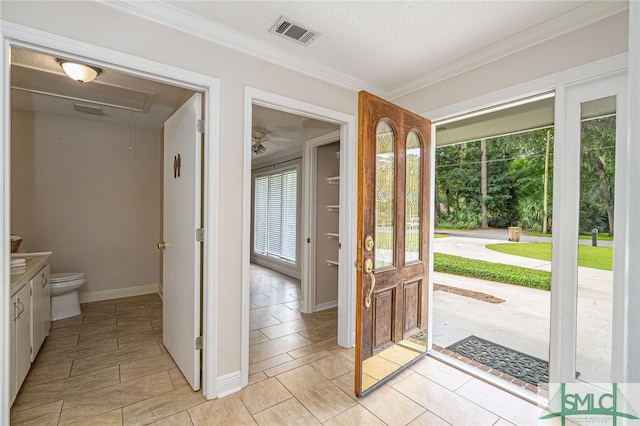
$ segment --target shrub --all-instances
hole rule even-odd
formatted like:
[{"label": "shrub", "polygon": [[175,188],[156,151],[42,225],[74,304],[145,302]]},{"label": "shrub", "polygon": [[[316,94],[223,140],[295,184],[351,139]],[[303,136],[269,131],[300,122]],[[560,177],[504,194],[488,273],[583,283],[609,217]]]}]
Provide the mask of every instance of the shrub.
[{"label": "shrub", "polygon": [[551,281],[551,273],[547,271],[543,271],[516,266],[465,258],[457,256],[440,253],[434,253],[434,271],[506,283],[518,285],[550,291]]}]

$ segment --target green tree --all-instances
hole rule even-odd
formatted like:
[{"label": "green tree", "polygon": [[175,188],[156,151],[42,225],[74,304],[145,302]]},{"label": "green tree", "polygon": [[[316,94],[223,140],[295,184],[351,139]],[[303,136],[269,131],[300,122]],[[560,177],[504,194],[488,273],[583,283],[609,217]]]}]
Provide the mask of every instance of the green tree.
[{"label": "green tree", "polygon": [[437,198],[440,203],[436,213],[440,226],[463,227],[478,227],[482,222],[482,204],[483,198],[487,208],[488,226],[493,227],[505,227],[517,225],[540,231],[545,220],[543,204],[544,170],[547,129],[542,129],[490,139],[486,142],[487,158],[486,163],[488,187],[486,196],[482,198],[481,179],[482,151],[480,141],[437,148],[436,153],[436,178]]},{"label": "green tree", "polygon": [[588,233],[595,227],[601,232],[607,232],[613,236],[614,222],[615,161],[615,129],[616,123],[615,116],[610,116],[585,121],[582,123],[581,146],[582,157],[580,207],[580,232]]}]

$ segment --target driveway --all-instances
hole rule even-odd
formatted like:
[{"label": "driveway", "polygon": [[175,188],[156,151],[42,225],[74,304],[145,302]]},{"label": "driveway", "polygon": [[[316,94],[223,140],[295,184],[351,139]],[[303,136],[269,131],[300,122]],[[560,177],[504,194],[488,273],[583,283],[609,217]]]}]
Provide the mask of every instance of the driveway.
[{"label": "driveway", "polygon": [[[434,283],[482,292],[505,300],[505,303],[493,304],[480,300],[443,291],[434,291],[433,343],[446,347],[472,334],[544,360],[549,360],[550,292],[541,290],[435,272]],[[578,283],[579,292],[578,315],[578,351],[577,370],[581,372],[581,378],[593,382],[608,382],[608,368],[610,348],[611,312],[611,294],[612,272],[580,267]],[[486,248],[486,244],[509,243],[496,234],[483,234],[493,238],[461,236],[457,234],[444,238],[434,239],[434,251],[469,258],[551,271],[551,263],[543,261],[499,253]]]}]

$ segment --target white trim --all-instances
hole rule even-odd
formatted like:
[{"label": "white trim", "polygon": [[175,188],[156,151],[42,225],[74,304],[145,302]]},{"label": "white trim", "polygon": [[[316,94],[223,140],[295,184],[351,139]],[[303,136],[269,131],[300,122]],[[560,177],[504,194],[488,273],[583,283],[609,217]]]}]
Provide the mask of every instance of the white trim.
[{"label": "white trim", "polygon": [[[340,131],[335,131],[306,141],[305,140],[303,154],[303,178],[304,186],[303,197],[302,224],[304,245],[303,250],[305,258],[312,261],[303,262],[301,276],[305,278],[301,282],[303,299],[301,309],[305,313],[310,313],[314,312],[318,309],[316,305],[316,285],[315,281],[316,267],[316,262],[311,260],[316,258],[316,243],[317,239],[316,230],[316,193],[317,187],[316,182],[317,178],[317,147],[335,142],[340,140]],[[308,237],[312,243],[306,243]]]},{"label": "white trim", "polygon": [[616,125],[616,193],[614,257],[614,264],[612,288],[612,328],[604,334],[611,333],[611,376],[602,382],[624,381],[621,372],[623,352],[612,349],[626,347],[623,339],[624,317],[620,315],[624,309],[624,274],[619,269],[624,267],[625,238],[624,234],[626,201],[624,196],[626,165],[623,159],[626,154],[626,73],[622,72],[567,86],[564,104],[556,103],[556,109],[566,113],[557,118],[564,121],[564,126],[554,132],[554,148],[563,147],[554,152],[554,188],[561,188],[554,192],[554,214],[554,223],[558,224],[553,235],[553,251],[552,298],[559,297],[562,301],[559,312],[551,311],[559,317],[550,324],[561,322],[561,333],[560,346],[551,348],[551,352],[560,351],[556,360],[560,362],[560,382],[574,382],[576,367],[578,272],[578,230],[580,206],[581,132],[581,104],[585,102],[613,95],[617,96]]},{"label": "white trim", "polygon": [[106,300],[150,294],[159,293],[159,284],[150,284],[144,285],[108,290],[91,292],[80,293],[78,294],[80,303],[87,303]]},{"label": "white trim", "polygon": [[625,293],[626,304],[624,310],[625,320],[625,334],[624,338],[627,345],[624,351],[624,382],[635,383],[640,382],[640,327],[636,326],[640,323],[640,310],[637,305],[640,300],[640,269],[640,221],[636,220],[640,209],[640,199],[637,195],[640,187],[640,140],[640,122],[637,118],[640,114],[640,6],[639,2],[631,1],[630,5],[629,20],[629,41],[628,98],[628,118],[635,117],[628,120],[627,139],[627,186],[625,195],[627,200],[626,247],[624,278],[626,284]]},{"label": "white trim", "polygon": [[202,324],[203,347],[202,354],[202,389],[204,397],[208,399],[219,397],[218,384],[218,359],[225,346],[219,342],[218,328],[223,319],[219,317],[220,313],[219,304],[219,255],[220,251],[219,242],[220,188],[220,178],[219,174],[220,164],[220,102],[221,92],[219,80],[209,77],[203,77],[209,89],[205,93],[205,110],[204,161],[203,205],[204,225],[203,264]]},{"label": "white trim", "polygon": [[474,112],[478,110],[519,100],[523,98],[540,94],[570,83],[575,83],[592,78],[599,75],[605,75],[625,70],[627,66],[627,54],[619,54],[583,65],[565,70],[536,79],[490,93],[432,110],[421,115],[432,120],[433,125],[437,126],[443,121],[451,117]]},{"label": "white trim", "polygon": [[242,387],[242,376],[241,371],[235,371],[218,377],[217,385],[218,393],[218,398],[222,398],[233,393],[240,391]]},{"label": "white trim", "polygon": [[175,29],[260,59],[353,91],[366,90],[389,99],[394,99],[495,61],[512,54],[529,48],[626,10],[629,5],[625,2],[590,2],[576,9],[479,50],[471,54],[424,73],[412,79],[390,87],[369,82],[346,74],[309,58],[305,58],[277,46],[184,10],[161,2],[116,2],[100,0],[102,4],[122,12]]},{"label": "white trim", "polygon": [[315,311],[320,311],[338,307],[338,301],[337,299],[332,301],[322,303],[315,306]]},{"label": "white trim", "polygon": [[[208,130],[205,134],[205,145],[208,149],[205,155],[205,195],[204,199],[205,221],[203,307],[203,334],[205,345],[202,352],[202,391],[206,399],[217,398],[218,328],[218,234],[219,182],[217,174],[219,169],[220,81],[213,77],[149,60],[19,25],[1,21],[3,48],[2,63],[3,73],[2,90],[4,130],[2,147],[4,160],[0,188],[2,196],[0,200],[3,219],[0,235],[9,235],[10,199],[9,191],[10,179],[10,127],[10,100],[9,96],[10,46],[13,45],[73,59],[81,59],[86,63],[125,72],[140,77],[203,92],[205,99],[205,118]],[[3,331],[0,335],[5,349],[0,356],[2,371],[2,385],[4,390],[8,390],[8,339],[7,321],[2,321]],[[8,283],[9,269],[6,260],[9,256],[5,245],[0,245],[0,264],[4,278]],[[8,424],[9,408],[7,398],[3,397],[1,423]],[[0,310],[8,303],[8,288],[0,294]],[[9,392],[0,392],[5,396]]]},{"label": "white trim", "polygon": [[[429,247],[428,278],[427,286],[428,296],[427,329],[427,351],[431,351],[433,344],[433,314],[434,310],[433,305],[434,301],[433,292],[434,277],[435,229],[434,223],[435,223],[436,208],[433,201],[431,203],[429,219],[429,235],[431,243]],[[434,200],[435,200],[435,188],[436,134],[436,127],[432,122],[431,129],[431,149],[429,153],[430,168],[429,185],[429,200]]]},{"label": "white trim", "polygon": [[[346,265],[353,263],[355,246],[355,214],[356,210],[355,183],[355,174],[357,167],[356,145],[357,141],[355,136],[356,120],[354,116],[302,101],[247,86],[245,86],[244,106],[243,183],[243,223],[250,224],[251,212],[251,154],[252,112],[253,104],[340,125],[341,160],[340,165],[341,180],[340,199],[341,208],[339,217],[342,246],[339,262]],[[354,304],[355,268],[340,268],[339,277],[338,344],[345,347],[353,347],[355,332],[355,309]],[[241,343],[241,366],[243,387],[248,384],[249,361],[249,314],[250,244],[250,229],[244,226],[242,240],[242,301],[241,326],[242,330]],[[308,262],[303,249],[301,262]]]},{"label": "white trim", "polygon": [[338,308],[338,345],[349,348],[355,346],[355,332],[356,298],[355,294],[356,280],[356,269],[351,267],[354,263],[356,258],[357,232],[357,213],[358,209],[357,200],[357,178],[358,162],[356,117],[350,116],[350,120],[344,122],[340,130],[340,146],[341,158],[340,162],[339,221],[339,234],[342,247],[339,253],[338,264],[346,266],[339,268]]},{"label": "white trim", "polygon": [[[0,247],[0,272],[3,285],[0,291],[0,387],[0,424],[8,425],[10,418],[10,391],[9,381],[11,376],[9,371],[10,335],[10,285],[5,285],[10,282],[9,250],[7,250],[7,244],[2,243]],[[0,159],[1,163],[0,176],[0,210],[2,214],[0,221],[0,241],[4,242],[10,239],[10,212],[9,200],[10,196],[10,143],[3,143],[0,147]],[[2,59],[0,97],[4,106],[10,104],[10,62],[6,59],[9,54],[9,45],[4,34],[0,34],[0,53]],[[2,141],[9,141],[11,136],[10,119],[10,108],[3,107],[0,119],[0,127],[2,131]],[[0,28],[4,33],[4,26]]]}]

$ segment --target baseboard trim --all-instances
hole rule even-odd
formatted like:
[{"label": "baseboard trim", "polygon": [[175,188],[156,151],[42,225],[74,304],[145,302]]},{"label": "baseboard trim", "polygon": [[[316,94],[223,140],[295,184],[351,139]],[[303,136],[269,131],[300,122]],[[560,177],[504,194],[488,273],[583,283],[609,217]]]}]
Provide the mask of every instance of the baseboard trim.
[{"label": "baseboard trim", "polygon": [[236,392],[240,391],[242,387],[242,376],[240,371],[236,371],[231,373],[218,377],[218,382],[217,386],[218,392],[218,399]]},{"label": "baseboard trim", "polygon": [[319,311],[330,309],[338,306],[338,301],[337,299],[335,300],[323,303],[316,305],[316,309],[315,307],[316,312]]},{"label": "baseboard trim", "polygon": [[80,303],[84,303],[128,297],[148,294],[159,293],[159,283],[139,286],[116,289],[92,292],[79,293],[79,299]]}]

